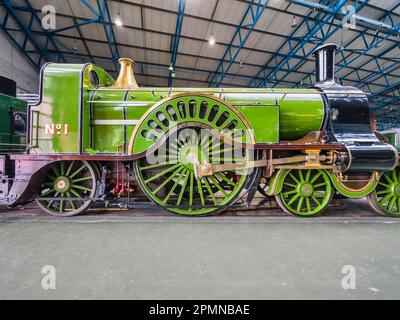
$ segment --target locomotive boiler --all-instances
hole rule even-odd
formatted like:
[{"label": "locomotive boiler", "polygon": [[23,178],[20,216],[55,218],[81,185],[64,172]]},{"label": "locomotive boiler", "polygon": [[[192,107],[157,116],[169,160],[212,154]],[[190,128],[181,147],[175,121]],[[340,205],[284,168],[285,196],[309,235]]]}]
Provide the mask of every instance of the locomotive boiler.
[{"label": "locomotive boiler", "polygon": [[278,204],[285,212],[301,216],[315,216],[327,209],[335,193],[351,198],[367,197],[373,209],[379,213],[391,216],[400,216],[400,172],[398,168],[398,151],[372,129],[367,95],[355,87],[341,86],[335,82],[335,55],[338,45],[329,44],[319,47],[314,53],[316,64],[316,83],[313,89],[195,88],[144,88],[137,85],[133,71],[133,60],[120,58],[121,70],[117,80],[93,64],[64,64],[48,63],[41,68],[40,103],[29,107],[27,123],[27,143],[25,152],[11,154],[9,161],[15,169],[3,176],[7,179],[7,190],[2,195],[2,202],[12,207],[35,200],[43,210],[54,215],[69,216],[83,212],[94,204],[129,206],[146,199],[167,210],[181,215],[202,215],[216,213],[234,204],[248,206],[257,190],[267,197],[275,197]]}]

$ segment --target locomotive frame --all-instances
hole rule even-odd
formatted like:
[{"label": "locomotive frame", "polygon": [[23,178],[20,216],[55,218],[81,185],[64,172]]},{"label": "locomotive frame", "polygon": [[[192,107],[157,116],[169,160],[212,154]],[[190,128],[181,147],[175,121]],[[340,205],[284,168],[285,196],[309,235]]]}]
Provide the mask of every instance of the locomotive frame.
[{"label": "locomotive frame", "polygon": [[351,198],[367,197],[373,209],[379,213],[390,216],[400,216],[400,171],[398,167],[398,151],[371,128],[367,95],[356,88],[337,85],[334,80],[334,62],[337,45],[327,44],[316,49],[317,82],[314,89],[291,90],[245,89],[203,89],[139,88],[133,74],[133,60],[121,59],[121,72],[116,82],[101,69],[91,64],[81,65],[46,64],[41,71],[41,99],[37,105],[29,107],[26,153],[12,153],[9,160],[16,168],[2,177],[11,182],[0,200],[10,206],[16,206],[35,200],[44,211],[54,215],[69,216],[82,213],[95,202],[109,203],[117,200],[122,205],[145,197],[171,212],[186,215],[202,215],[216,213],[239,201],[245,206],[249,204],[257,190],[266,196],[275,198],[278,204],[286,213],[310,217],[321,213],[327,209],[335,192]]}]

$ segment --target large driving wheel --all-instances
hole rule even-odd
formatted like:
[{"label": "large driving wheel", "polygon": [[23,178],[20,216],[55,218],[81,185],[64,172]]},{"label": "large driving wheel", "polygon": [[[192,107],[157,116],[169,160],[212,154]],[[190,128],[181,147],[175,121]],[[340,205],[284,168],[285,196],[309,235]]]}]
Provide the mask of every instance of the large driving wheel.
[{"label": "large driving wheel", "polygon": [[247,150],[239,146],[228,145],[215,136],[205,134],[201,135],[201,129],[194,127],[189,127],[179,131],[177,136],[168,138],[164,147],[158,148],[154,158],[160,159],[153,165],[147,157],[135,161],[135,173],[142,189],[153,202],[174,213],[186,215],[202,215],[216,213],[233,203],[239,198],[249,179],[249,173],[244,170],[236,172],[232,171],[217,172],[210,176],[198,178],[195,177],[195,164],[204,162],[217,164],[226,161],[233,162],[232,157],[226,158],[226,154],[229,153],[236,156],[239,162],[243,162],[247,157]]},{"label": "large driving wheel", "polygon": [[310,217],[321,213],[326,210],[330,203],[333,195],[333,189],[328,174],[322,170],[290,170],[284,179],[282,191],[276,196],[276,200],[281,209],[287,213],[305,217]]},{"label": "large driving wheel", "polygon": [[400,169],[396,167],[396,169],[392,171],[387,173],[383,173],[379,181],[377,187],[366,197],[371,207],[378,213],[385,216],[400,217]]},{"label": "large driving wheel", "polygon": [[132,136],[129,150],[133,154],[140,157],[135,162],[135,173],[138,181],[145,194],[155,203],[172,212],[185,215],[202,215],[215,213],[225,208],[241,198],[248,189],[250,183],[255,175],[245,170],[238,171],[234,169],[221,172],[217,172],[210,176],[196,178],[194,169],[196,164],[218,164],[243,163],[249,160],[253,153],[245,144],[254,144],[254,137],[250,127],[246,120],[234,107],[212,95],[187,93],[173,96],[163,100],[148,110],[136,127]]},{"label": "large driving wheel", "polygon": [[43,183],[39,192],[39,198],[36,202],[40,208],[51,215],[60,216],[72,216],[84,212],[91,204],[96,191],[96,185],[97,169],[87,161],[58,161],[49,165],[44,177]]}]

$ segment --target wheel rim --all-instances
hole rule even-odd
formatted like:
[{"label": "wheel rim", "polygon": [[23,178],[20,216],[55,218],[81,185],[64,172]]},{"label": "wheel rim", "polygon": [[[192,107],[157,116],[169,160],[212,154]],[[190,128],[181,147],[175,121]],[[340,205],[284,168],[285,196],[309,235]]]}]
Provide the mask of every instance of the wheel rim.
[{"label": "wheel rim", "polygon": [[320,213],[326,209],[329,204],[333,194],[333,189],[328,175],[322,170],[290,170],[286,176],[283,185],[282,191],[278,196],[285,209],[294,214],[302,216],[312,216]]},{"label": "wheel rim", "polygon": [[[198,163],[220,163],[224,161],[232,162],[232,157],[226,157],[228,151],[235,155],[235,161],[242,162],[248,157],[248,151],[240,146],[233,146],[221,141],[218,137],[211,135],[209,131],[202,130],[197,127],[193,126],[178,131],[176,136],[168,138],[162,148],[157,149],[157,155],[160,159],[159,163],[151,164],[146,157],[135,162],[135,172],[142,189],[152,201],[172,212],[185,215],[201,215],[214,213],[229,205],[239,197],[248,179],[248,172],[218,172],[209,177],[195,178],[194,165]],[[242,157],[236,157],[239,152]]]},{"label": "wheel rim", "polygon": [[95,172],[91,165],[85,161],[59,161],[51,164],[46,172],[39,194],[39,198],[50,198],[43,200],[37,200],[38,205],[44,210],[50,214],[62,216],[71,216],[83,212],[90,205],[92,201],[83,199],[94,198],[96,187],[96,177]]},{"label": "wheel rim", "polygon": [[388,173],[383,173],[380,179],[376,188],[372,193],[376,200],[375,203],[387,214],[394,216],[400,216],[400,169],[396,169]]}]

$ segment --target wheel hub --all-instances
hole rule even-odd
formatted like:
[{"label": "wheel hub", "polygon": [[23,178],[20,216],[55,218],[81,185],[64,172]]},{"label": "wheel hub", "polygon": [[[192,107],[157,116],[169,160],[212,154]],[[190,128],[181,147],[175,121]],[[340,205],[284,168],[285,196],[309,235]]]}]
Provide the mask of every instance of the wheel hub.
[{"label": "wheel hub", "polygon": [[396,196],[400,197],[400,184],[398,184],[394,186],[394,192],[396,195]]},{"label": "wheel hub", "polygon": [[69,190],[70,188],[70,182],[68,178],[64,176],[61,176],[57,178],[54,183],[54,189],[59,192],[63,193]]},{"label": "wheel hub", "polygon": [[305,183],[300,186],[300,190],[299,190],[302,195],[305,196],[311,196],[313,193],[313,188],[311,184]]},{"label": "wheel hub", "polygon": [[199,151],[199,147],[195,145],[184,145],[179,151],[179,160],[182,165],[187,169],[194,172],[194,168],[195,164],[199,163],[201,159],[205,159],[205,156],[201,149]]}]

